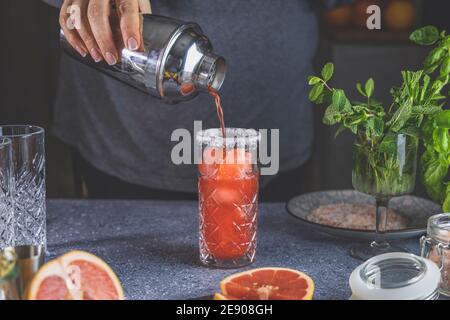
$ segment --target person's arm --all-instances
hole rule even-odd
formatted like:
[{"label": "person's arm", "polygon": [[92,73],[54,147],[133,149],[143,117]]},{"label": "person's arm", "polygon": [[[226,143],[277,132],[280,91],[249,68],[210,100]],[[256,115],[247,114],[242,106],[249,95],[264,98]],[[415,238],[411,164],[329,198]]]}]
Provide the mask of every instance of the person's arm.
[{"label": "person's arm", "polygon": [[[83,56],[90,54],[93,59],[98,62],[104,59],[108,64],[113,65],[117,63],[119,56],[118,49],[114,40],[113,28],[110,23],[110,16],[116,14],[112,9],[110,0],[45,0],[43,1],[56,6],[61,5],[60,16],[59,22],[69,43]],[[138,50],[141,46],[142,39],[141,28],[141,18],[140,13],[151,13],[151,6],[149,0],[115,0],[116,9],[120,22],[120,30],[124,45],[131,50]]]}]

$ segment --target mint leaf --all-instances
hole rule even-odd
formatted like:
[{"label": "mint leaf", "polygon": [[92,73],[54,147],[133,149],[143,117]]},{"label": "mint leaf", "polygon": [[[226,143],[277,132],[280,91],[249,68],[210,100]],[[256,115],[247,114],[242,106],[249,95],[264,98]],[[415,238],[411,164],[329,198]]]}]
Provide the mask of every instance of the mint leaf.
[{"label": "mint leaf", "polygon": [[330,62],[323,67],[323,68],[321,73],[324,81],[326,82],[330,80],[332,77],[334,73],[334,64]]},{"label": "mint leaf", "polygon": [[445,77],[446,76],[449,74],[450,74],[450,56],[447,56],[444,60],[444,62],[442,63],[440,71],[440,75]]},{"label": "mint leaf", "polygon": [[377,117],[375,117],[374,120],[374,125],[373,130],[376,136],[381,136],[383,134],[384,128],[384,121],[381,119]]},{"label": "mint leaf", "polygon": [[361,83],[358,83],[357,82],[356,87],[358,91],[362,96],[367,97],[367,95],[362,86]]},{"label": "mint leaf", "polygon": [[399,107],[392,117],[390,121],[389,120],[387,124],[393,132],[397,132],[401,130],[406,123],[410,118],[412,114],[413,99],[409,98],[403,105]]},{"label": "mint leaf", "polygon": [[310,85],[314,85],[322,81],[321,80],[319,77],[314,76],[310,76],[309,78],[308,76],[308,84]]},{"label": "mint leaf", "polygon": [[438,29],[436,27],[432,26],[427,26],[414,31],[410,36],[410,40],[420,45],[432,45],[437,42],[440,38],[440,34]]},{"label": "mint leaf", "polygon": [[346,96],[344,91],[341,89],[337,89],[333,91],[332,100],[332,102],[340,112],[344,113],[348,113],[352,111],[352,105],[351,103]]},{"label": "mint leaf", "polygon": [[371,78],[366,82],[365,87],[365,91],[367,95],[368,99],[369,98],[373,95],[375,84],[373,79]]},{"label": "mint leaf", "polygon": [[320,96],[323,92],[324,88],[324,84],[323,83],[319,83],[315,85],[314,85],[311,90],[309,94],[309,97],[310,101],[315,102]]},{"label": "mint leaf", "polygon": [[333,92],[332,101],[334,106],[340,111],[344,110],[348,101],[343,90],[339,89]]},{"label": "mint leaf", "polygon": [[334,104],[329,105],[325,111],[325,112],[324,116],[322,120],[324,124],[329,125],[333,125],[341,121],[341,116],[339,111]]},{"label": "mint leaf", "polygon": [[357,126],[361,124],[365,121],[367,120],[367,115],[364,113],[360,113],[362,114],[356,114],[346,118],[345,117],[344,124],[349,127],[356,126]]},{"label": "mint leaf", "polygon": [[431,73],[435,71],[439,66],[441,59],[445,56],[446,52],[446,50],[445,49],[441,47],[437,47],[430,52],[425,60],[424,64],[425,70],[426,68],[426,73]]}]

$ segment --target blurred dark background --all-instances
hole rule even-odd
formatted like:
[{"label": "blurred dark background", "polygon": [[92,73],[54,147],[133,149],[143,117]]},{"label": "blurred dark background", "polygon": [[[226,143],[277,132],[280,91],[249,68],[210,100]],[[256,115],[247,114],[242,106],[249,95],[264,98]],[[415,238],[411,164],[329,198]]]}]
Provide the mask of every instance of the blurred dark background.
[{"label": "blurred dark background", "polygon": [[[42,126],[47,130],[47,185],[49,197],[73,197],[77,194],[74,189],[74,176],[69,149],[51,134],[52,103],[57,83],[57,72],[59,55],[57,11],[38,0],[2,0],[2,9],[0,13],[1,58],[0,63],[1,76],[0,85],[0,124],[34,124]],[[318,67],[327,61],[333,61],[336,66],[336,77],[333,84],[354,93],[354,84],[373,76],[376,82],[376,97],[387,105],[389,102],[389,87],[400,82],[400,71],[406,69],[418,69],[426,52],[421,48],[408,43],[408,33],[417,26],[431,24],[450,31],[450,1],[446,0],[359,0],[352,6],[343,7],[328,13],[323,18],[321,43],[316,62]],[[301,192],[340,188],[351,188],[351,147],[353,140],[352,136],[346,134],[334,140],[334,129],[321,125],[322,108],[315,107],[315,140],[313,156],[302,170],[301,181],[284,187]],[[381,31],[369,31],[360,25],[366,21],[365,8],[370,4],[379,4],[382,8],[383,23]],[[420,185],[415,193],[423,194]]]}]

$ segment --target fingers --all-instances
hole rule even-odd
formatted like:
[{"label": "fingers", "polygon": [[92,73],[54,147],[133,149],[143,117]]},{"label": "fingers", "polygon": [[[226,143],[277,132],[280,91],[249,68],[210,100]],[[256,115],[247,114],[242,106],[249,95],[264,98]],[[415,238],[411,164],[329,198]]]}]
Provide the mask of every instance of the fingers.
[{"label": "fingers", "polygon": [[151,14],[152,12],[150,0],[138,0],[140,11],[141,13],[146,14]]},{"label": "fingers", "polygon": [[141,42],[141,46],[139,49],[140,51],[144,51],[143,29],[143,18],[142,14],[152,14],[152,10],[150,0],[138,0],[139,7],[141,15],[140,16],[140,28]]},{"label": "fingers", "polygon": [[110,12],[111,9],[109,0],[90,0],[88,6],[87,11],[87,15],[91,30],[93,35],[105,61],[110,65],[116,64],[118,60],[118,52],[114,42],[111,27],[109,20]]},{"label": "fingers", "polygon": [[100,62],[103,58],[94,36],[91,29],[88,19],[87,15],[89,0],[73,0],[73,6],[78,6],[80,11],[81,17],[79,23],[79,27],[77,30],[79,36],[83,42],[85,47],[95,62]]},{"label": "fingers", "polygon": [[67,40],[73,48],[75,48],[81,56],[86,57],[88,53],[88,51],[83,41],[79,35],[76,29],[79,19],[79,13],[76,6],[72,6],[72,0],[65,0],[62,6],[60,13],[59,19],[59,23],[62,29]]},{"label": "fingers", "polygon": [[126,45],[128,49],[134,51],[139,49],[141,40],[140,25],[140,18],[139,5],[138,1],[134,0],[116,0],[116,4],[118,13],[120,20],[120,27],[123,39],[123,43]]}]

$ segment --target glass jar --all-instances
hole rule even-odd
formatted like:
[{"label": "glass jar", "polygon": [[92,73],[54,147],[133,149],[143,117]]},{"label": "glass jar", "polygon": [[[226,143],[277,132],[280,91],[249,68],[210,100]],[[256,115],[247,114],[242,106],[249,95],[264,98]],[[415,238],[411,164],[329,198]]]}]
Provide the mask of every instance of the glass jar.
[{"label": "glass jar", "polygon": [[447,296],[450,296],[450,225],[450,215],[446,213],[447,214],[439,214],[432,216],[428,219],[427,236],[422,237],[420,241],[421,243],[421,255],[436,263],[440,270],[441,274],[440,293]]},{"label": "glass jar", "polygon": [[352,292],[351,300],[434,300],[438,298],[439,294],[439,290],[440,273],[438,267],[431,261],[422,257],[407,253],[395,252],[397,253],[388,253],[373,257],[355,269],[350,276],[350,285]]},{"label": "glass jar", "polygon": [[373,196],[377,198],[385,198],[404,195],[410,193],[414,190],[417,161],[418,137],[402,134],[391,134],[385,137],[380,144],[374,144],[371,140],[367,140],[364,134],[358,133],[353,150],[353,159],[352,182],[353,186],[356,190]]}]

